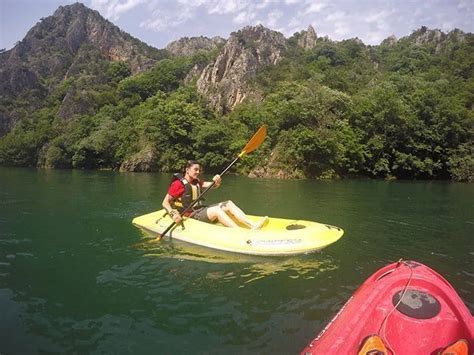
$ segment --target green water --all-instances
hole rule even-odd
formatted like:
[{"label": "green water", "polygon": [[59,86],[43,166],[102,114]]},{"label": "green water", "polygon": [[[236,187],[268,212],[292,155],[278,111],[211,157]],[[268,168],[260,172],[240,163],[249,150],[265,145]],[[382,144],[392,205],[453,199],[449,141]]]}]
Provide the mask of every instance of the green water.
[{"label": "green water", "polygon": [[163,174],[123,174],[108,172],[56,171],[0,168],[0,354],[66,353],[163,354],[185,353],[215,353],[238,354],[297,353],[314,337],[367,277],[379,268],[400,258],[418,260],[440,272],[457,290],[472,313],[474,309],[474,185],[437,182],[336,181],[331,182],[259,180],[227,175],[220,189],[209,194],[206,203],[230,198],[249,213],[279,217],[309,219],[340,226],[346,231],[341,240],[318,253],[286,258],[247,257],[201,249],[177,242],[150,242],[131,223],[132,218],[158,209],[170,178]]}]

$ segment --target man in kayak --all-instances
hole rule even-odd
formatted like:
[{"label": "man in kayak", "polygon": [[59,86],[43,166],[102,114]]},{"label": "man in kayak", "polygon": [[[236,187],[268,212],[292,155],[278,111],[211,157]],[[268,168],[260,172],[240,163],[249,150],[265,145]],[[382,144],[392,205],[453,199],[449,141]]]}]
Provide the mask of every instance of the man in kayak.
[{"label": "man in kayak", "polygon": [[[202,181],[198,178],[201,172],[201,166],[196,160],[191,160],[187,162],[184,171],[184,176],[180,174],[175,174],[172,182],[163,200],[162,205],[176,223],[181,223],[183,215],[181,215],[185,208],[198,198],[201,193],[201,189],[209,187],[213,182],[209,181]],[[242,210],[230,200],[229,200],[208,206],[204,206],[199,202],[194,206],[192,210],[185,212],[184,216],[189,217],[205,222],[212,223],[218,221],[225,226],[235,228],[239,227],[234,219],[252,229],[260,229],[268,219],[268,217],[264,217],[257,223],[250,220]],[[213,178],[215,189],[221,185],[221,176],[216,174]]]}]

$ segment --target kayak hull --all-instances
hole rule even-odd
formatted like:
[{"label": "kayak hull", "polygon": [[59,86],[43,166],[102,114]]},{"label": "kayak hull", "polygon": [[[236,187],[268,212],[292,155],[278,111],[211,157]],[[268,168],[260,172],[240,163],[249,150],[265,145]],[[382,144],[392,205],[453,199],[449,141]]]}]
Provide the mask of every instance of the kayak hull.
[{"label": "kayak hull", "polygon": [[402,261],[387,266],[377,271],[365,281],[318,336],[303,350],[301,354],[357,354],[366,338],[372,335],[379,335],[390,352],[400,355],[407,354],[434,354],[460,339],[466,339],[470,350],[474,352],[474,319],[454,288],[440,275],[425,265],[412,261]]},{"label": "kayak hull", "polygon": [[[341,228],[320,223],[302,220],[293,220],[278,218],[270,218],[260,230],[252,230],[244,227],[238,228],[229,228],[219,224],[207,223],[190,218],[185,218],[183,225],[179,225],[168,232],[166,236],[175,239],[209,248],[225,251],[253,255],[293,255],[317,251],[335,242],[341,238],[344,232]],[[162,209],[133,219],[133,224],[152,234],[157,236],[163,232],[173,221]],[[254,216],[248,216],[253,220],[258,220],[262,217]]]}]

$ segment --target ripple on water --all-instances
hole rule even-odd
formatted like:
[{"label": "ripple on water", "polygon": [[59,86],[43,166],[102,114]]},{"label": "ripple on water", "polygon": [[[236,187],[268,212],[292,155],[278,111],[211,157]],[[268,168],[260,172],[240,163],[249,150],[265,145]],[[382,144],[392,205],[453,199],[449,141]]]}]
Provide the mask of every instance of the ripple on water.
[{"label": "ripple on water", "polygon": [[[0,244],[4,244],[6,245],[11,244],[15,244],[30,243],[31,241],[31,239],[20,239],[10,238],[8,239],[0,239]],[[4,235],[8,237],[8,236],[12,236],[13,238],[14,234],[12,233],[10,234]]]}]

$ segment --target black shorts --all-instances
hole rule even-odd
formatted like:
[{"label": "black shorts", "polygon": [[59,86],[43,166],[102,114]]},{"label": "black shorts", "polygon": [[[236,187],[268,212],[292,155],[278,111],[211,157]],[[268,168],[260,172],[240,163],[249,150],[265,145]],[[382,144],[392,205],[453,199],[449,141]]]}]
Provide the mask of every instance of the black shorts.
[{"label": "black shorts", "polygon": [[[212,223],[215,221],[211,221],[208,217],[207,212],[208,208],[222,204],[223,202],[219,202],[221,203],[216,203],[209,206],[205,206],[199,207],[192,212],[191,218],[193,218],[200,221],[208,223]],[[225,204],[228,201],[224,202],[224,203]]]},{"label": "black shorts", "polygon": [[191,215],[191,218],[204,222],[208,223],[212,223],[212,221],[208,218],[207,213],[207,209],[212,206],[204,206],[196,209],[195,209]]}]

